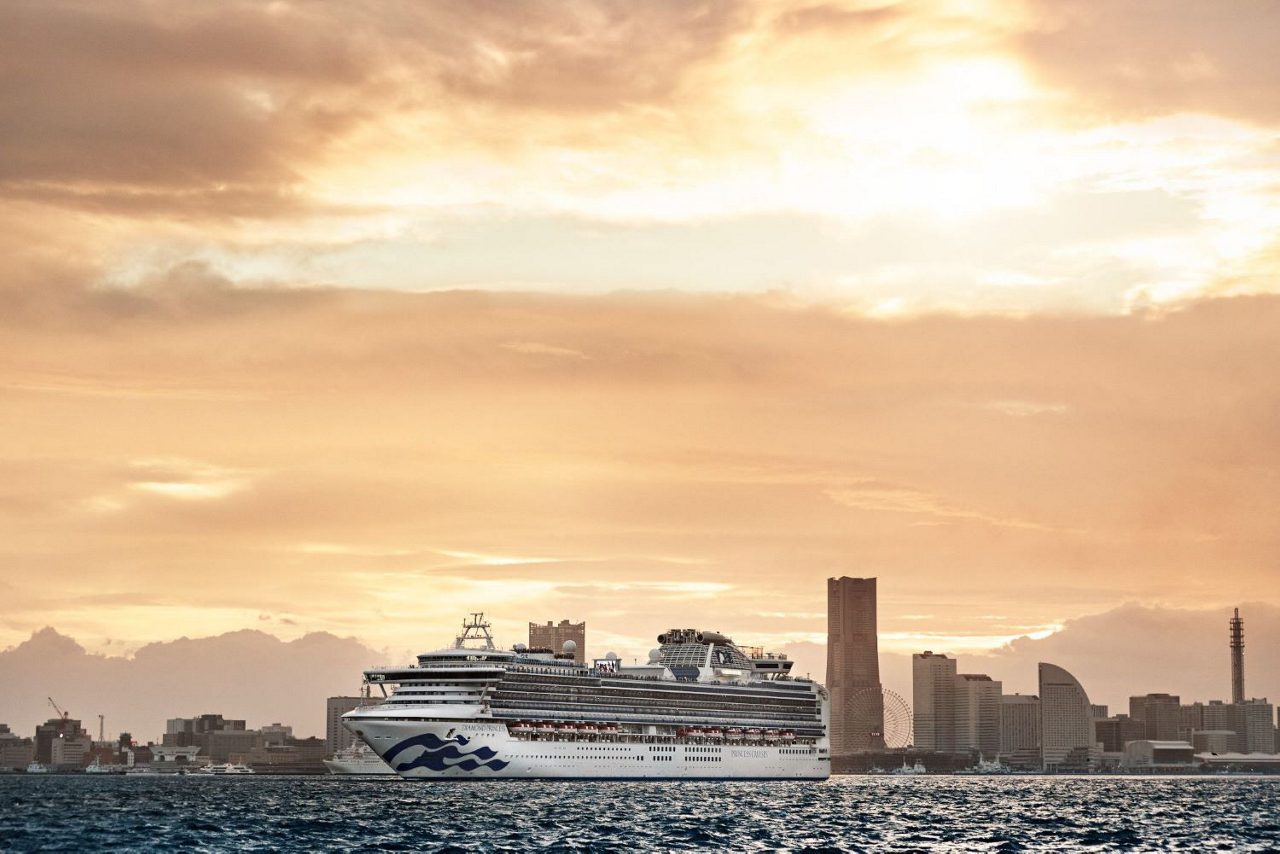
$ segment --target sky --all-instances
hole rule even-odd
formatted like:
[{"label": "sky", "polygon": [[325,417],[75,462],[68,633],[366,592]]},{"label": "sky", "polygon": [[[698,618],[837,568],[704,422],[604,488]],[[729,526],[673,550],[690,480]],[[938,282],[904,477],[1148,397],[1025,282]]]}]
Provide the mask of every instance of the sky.
[{"label": "sky", "polygon": [[587,619],[591,650],[643,656],[661,629],[696,624],[775,648],[825,641],[825,577],[878,576],[882,649],[984,655],[1127,605],[1217,612],[1244,601],[1279,606],[1280,528],[1280,67],[1272,57],[1280,7],[1271,2],[906,2],[226,3],[15,0],[0,6],[0,650],[51,626],[92,654],[131,656],[149,644],[255,629],[289,642],[323,631],[397,658],[449,640],[465,611],[486,610],[504,643],[522,640],[526,620]]}]

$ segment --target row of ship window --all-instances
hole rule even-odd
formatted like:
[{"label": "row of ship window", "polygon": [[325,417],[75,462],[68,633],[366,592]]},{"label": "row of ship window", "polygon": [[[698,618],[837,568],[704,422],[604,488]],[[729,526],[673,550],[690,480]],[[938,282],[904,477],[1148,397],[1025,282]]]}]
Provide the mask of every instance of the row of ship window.
[{"label": "row of ship window", "polygon": [[816,712],[816,706],[795,706],[788,704],[750,703],[724,703],[668,697],[629,696],[615,698],[584,695],[590,699],[579,700],[580,695],[546,691],[534,692],[499,689],[492,694],[495,699],[525,699],[536,705],[543,700],[569,702],[598,706],[640,706],[661,708],[706,709],[729,711],[766,711],[797,715],[813,716]]},{"label": "row of ship window", "polygon": [[607,693],[630,694],[643,691],[685,696],[694,694],[728,700],[734,697],[748,697],[760,699],[807,702],[813,702],[813,696],[809,690],[761,690],[757,688],[728,686],[709,687],[693,683],[681,682],[679,688],[662,688],[649,681],[636,686],[610,686],[594,684],[580,685],[561,678],[545,677],[521,673],[507,672],[500,681],[505,684],[520,683],[553,686],[563,690],[580,690],[593,694]]},{"label": "row of ship window", "polygon": [[627,692],[621,693],[584,691],[565,689],[546,690],[525,686],[499,686],[492,693],[496,696],[560,697],[573,700],[584,699],[594,703],[644,703],[656,705],[696,708],[750,709],[755,708],[783,709],[799,713],[813,713],[817,707],[816,701],[798,702],[792,699],[750,698],[721,699],[656,692]]},{"label": "row of ship window", "polygon": [[542,711],[558,711],[608,717],[630,715],[638,717],[669,716],[676,711],[687,713],[694,711],[701,711],[701,717],[721,721],[728,720],[737,723],[785,724],[800,729],[807,725],[814,726],[817,722],[814,717],[774,713],[762,711],[749,713],[739,710],[693,710],[685,709],[615,706],[604,706],[592,704],[520,701],[496,699],[491,702],[492,709],[509,709],[528,714],[535,714]]}]

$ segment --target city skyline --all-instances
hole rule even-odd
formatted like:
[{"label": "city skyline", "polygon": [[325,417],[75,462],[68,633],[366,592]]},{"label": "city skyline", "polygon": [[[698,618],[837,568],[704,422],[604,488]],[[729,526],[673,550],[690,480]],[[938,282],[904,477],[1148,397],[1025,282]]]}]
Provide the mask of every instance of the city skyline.
[{"label": "city skyline", "polygon": [[[644,656],[657,630],[709,622],[771,649],[789,648],[822,675],[823,579],[844,574],[880,578],[877,619],[887,687],[902,692],[902,657],[924,649],[1007,660],[1025,646],[1145,605],[1149,631],[1162,634],[1224,607],[1277,608],[1280,360],[1280,170],[1273,3],[1172,2],[1157,28],[1132,0],[801,0],[491,5],[449,1],[360,6],[172,0],[13,2],[0,7],[0,50],[13,68],[0,92],[0,651],[16,649],[48,626],[95,654],[134,656],[180,640],[258,629],[289,642],[326,633],[396,657],[451,634],[458,612],[589,617],[592,649]],[[1180,691],[1181,663],[1153,664],[1151,691]]]},{"label": "city skyline", "polygon": [[[353,639],[316,635],[286,643],[261,631],[151,645],[136,659],[97,656],[55,632],[43,632],[20,650],[0,650],[0,679],[10,690],[0,697],[0,721],[24,730],[47,719],[49,694],[86,721],[105,711],[109,727],[141,734],[162,730],[167,717],[215,708],[257,724],[289,719],[303,735],[326,735],[323,705],[325,697],[356,694],[362,669],[375,664],[398,664],[450,640],[452,631],[412,649],[390,654],[370,648]],[[1042,640],[1027,639],[1023,646],[1000,657],[959,652],[966,671],[980,671],[1003,683],[1005,693],[1035,694],[1037,661],[1056,662],[1080,677],[1093,699],[1118,711],[1127,710],[1130,696],[1165,690],[1195,700],[1230,699],[1230,665],[1226,642],[1226,611],[1206,614],[1204,621],[1173,623],[1159,647],[1143,646],[1143,640],[1159,633],[1150,613],[1121,609],[1107,622],[1092,621]],[[1246,606],[1243,610],[1258,648],[1248,665],[1253,695],[1275,699],[1280,687],[1280,662],[1267,651],[1280,647],[1280,610],[1259,612]],[[879,652],[883,686],[912,702],[911,655]],[[797,662],[796,673],[824,679],[826,655],[821,645],[779,649]],[[498,618],[496,639],[508,646],[525,639],[527,620]],[[257,660],[259,681],[253,692],[246,692],[241,659]],[[654,643],[649,641],[639,650],[595,648],[600,655],[612,650],[643,662]],[[1116,646],[1130,650],[1119,670],[1110,670]],[[147,692],[157,673],[167,674],[154,695]],[[1156,675],[1176,663],[1179,674],[1171,679]],[[741,643],[751,645],[754,637],[731,631]]]}]

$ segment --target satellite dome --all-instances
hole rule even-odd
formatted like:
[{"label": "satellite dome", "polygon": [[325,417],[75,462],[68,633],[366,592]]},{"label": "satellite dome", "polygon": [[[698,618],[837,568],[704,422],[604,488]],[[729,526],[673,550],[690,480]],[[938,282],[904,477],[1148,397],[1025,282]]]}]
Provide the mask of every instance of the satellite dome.
[{"label": "satellite dome", "polygon": [[562,651],[567,654],[572,654],[576,652],[577,648],[577,643],[571,640],[566,640],[562,646]]},{"label": "satellite dome", "polygon": [[656,663],[660,660],[661,652],[659,648],[654,648],[649,651],[649,663]]},{"label": "satellite dome", "polygon": [[617,653],[611,651],[606,654],[605,658],[608,660],[615,661],[619,659]]}]

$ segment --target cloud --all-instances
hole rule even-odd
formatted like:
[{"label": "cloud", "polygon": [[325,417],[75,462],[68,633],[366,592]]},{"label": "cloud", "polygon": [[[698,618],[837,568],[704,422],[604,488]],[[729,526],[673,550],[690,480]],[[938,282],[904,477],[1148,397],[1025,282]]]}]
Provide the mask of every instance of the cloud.
[{"label": "cloud", "polygon": [[1089,116],[1128,117],[1190,112],[1215,113],[1265,125],[1280,120],[1280,74],[1273,60],[1272,34],[1280,23],[1280,10],[1264,0],[1249,0],[1228,4],[1202,0],[1179,0],[1155,8],[1139,0],[1093,3],[1086,0],[1031,0],[1023,4],[1029,27],[1017,40],[1028,63],[1050,84],[1068,89],[1076,107]]},{"label": "cloud", "polygon": [[108,737],[127,730],[139,741],[159,740],[168,717],[189,717],[208,712],[246,720],[251,728],[277,721],[292,725],[296,735],[324,735],[324,703],[326,696],[357,694],[363,669],[386,662],[384,655],[351,639],[313,632],[288,643],[263,632],[246,630],[214,636],[147,644],[128,657],[91,654],[71,638],[47,626],[16,646],[0,651],[0,683],[7,687],[0,697],[0,718],[21,735],[33,735],[35,725],[53,715],[44,698],[49,695],[96,735],[96,714],[105,715]]}]

